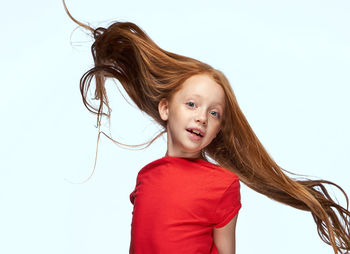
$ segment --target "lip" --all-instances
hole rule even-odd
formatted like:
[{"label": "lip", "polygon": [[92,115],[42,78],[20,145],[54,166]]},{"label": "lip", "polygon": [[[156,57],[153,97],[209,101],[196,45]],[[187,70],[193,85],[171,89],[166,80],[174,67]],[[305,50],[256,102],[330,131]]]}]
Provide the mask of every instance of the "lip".
[{"label": "lip", "polygon": [[202,137],[195,134],[187,130],[186,131],[188,136],[192,141],[197,142],[201,140],[202,138]]},{"label": "lip", "polygon": [[190,128],[192,127],[185,129],[187,130],[195,130],[197,131],[201,134],[201,138],[205,136],[205,132],[201,129],[196,127]]}]

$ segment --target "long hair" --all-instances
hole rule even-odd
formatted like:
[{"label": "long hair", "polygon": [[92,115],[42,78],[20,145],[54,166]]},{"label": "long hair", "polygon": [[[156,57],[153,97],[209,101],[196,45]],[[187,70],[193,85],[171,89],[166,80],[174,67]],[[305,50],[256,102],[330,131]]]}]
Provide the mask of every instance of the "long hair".
[{"label": "long hair", "polygon": [[[111,113],[105,88],[105,81],[110,78],[118,80],[137,107],[156,121],[164,129],[154,139],[148,142],[147,146],[166,131],[166,122],[161,119],[158,110],[158,103],[163,98],[170,99],[173,94],[180,89],[184,81],[193,75],[200,74],[206,74],[224,89],[226,105],[220,132],[204,150],[204,154],[214,160],[221,166],[237,174],[242,182],[252,189],[274,200],[301,210],[310,211],[317,226],[319,236],[326,243],[332,246],[334,253],[350,251],[350,213],[348,206],[348,197],[342,188],[336,184],[327,180],[294,179],[288,176],[285,169],[281,168],[270,156],[256,136],[240,108],[228,80],[223,73],[207,64],[192,58],[172,53],[161,48],[151,40],[147,34],[135,24],[130,22],[116,22],[106,28],[99,27],[94,29],[74,19],[69,12],[63,0],[65,9],[69,17],[80,26],[84,27],[92,33],[94,40],[91,49],[95,65],[83,75],[80,81],[80,88],[84,105],[91,112],[97,115],[97,126],[101,126],[101,116],[109,118]],[[346,208],[342,207],[331,198],[324,184],[334,185],[343,193],[346,199]],[[94,100],[99,101],[99,105],[95,106],[89,101],[88,93],[93,78],[95,82]],[[107,109],[107,113],[103,112],[104,105]]]}]

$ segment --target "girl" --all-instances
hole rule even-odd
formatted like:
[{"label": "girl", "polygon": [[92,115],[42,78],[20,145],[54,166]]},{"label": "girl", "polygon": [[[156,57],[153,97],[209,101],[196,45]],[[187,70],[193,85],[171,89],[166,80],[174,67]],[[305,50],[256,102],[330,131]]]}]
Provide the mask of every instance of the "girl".
[{"label": "girl", "polygon": [[[298,209],[310,211],[315,221],[320,238],[326,243],[332,246],[334,253],[348,253],[350,247],[348,197],[341,187],[331,182],[323,180],[299,180],[290,178],[285,172],[269,155],[254,133],[238,105],[237,101],[230,85],[223,73],[207,64],[194,59],[166,51],[157,46],[138,26],[130,22],[117,22],[106,28],[101,27],[94,29],[75,20],[64,6],[71,20],[92,32],[95,40],[92,46],[92,50],[95,66],[82,76],[80,84],[83,101],[88,110],[97,115],[97,125],[100,129],[102,115],[110,117],[110,109],[104,84],[107,78],[118,79],[122,86],[139,109],[150,116],[165,129],[148,143],[146,147],[163,133],[167,133],[167,151],[165,156],[146,165],[138,173],[135,190],[130,194],[130,200],[134,206],[131,228],[130,253],[235,253],[235,228],[240,204],[240,181],[256,191],[270,198]],[[344,193],[347,201],[347,208],[342,207],[333,200],[328,193],[325,184],[334,185]],[[87,94],[93,77],[96,83],[95,98],[101,102],[97,108],[89,102]],[[107,114],[103,110],[104,105],[107,109]]]}]

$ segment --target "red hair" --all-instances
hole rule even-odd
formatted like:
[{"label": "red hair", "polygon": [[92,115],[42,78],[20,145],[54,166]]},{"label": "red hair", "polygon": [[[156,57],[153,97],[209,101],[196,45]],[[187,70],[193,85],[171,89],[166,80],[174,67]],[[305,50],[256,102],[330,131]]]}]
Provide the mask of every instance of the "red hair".
[{"label": "red hair", "polygon": [[[287,171],[280,167],[270,156],[256,136],[239,106],[228,80],[222,72],[205,63],[192,58],[180,55],[164,50],[152,41],[146,33],[135,24],[130,22],[115,22],[107,28],[101,27],[94,29],[74,19],[70,14],[65,6],[67,13],[71,19],[79,25],[91,31],[95,40],[91,48],[95,65],[82,76],[80,86],[83,102],[88,110],[97,115],[97,126],[100,126],[102,116],[110,117],[110,109],[105,88],[105,81],[109,78],[117,79],[140,110],[146,113],[165,129],[148,143],[146,147],[166,131],[166,122],[159,117],[158,104],[162,98],[170,98],[181,86],[186,79],[196,74],[207,74],[224,89],[226,103],[221,130],[217,136],[203,151],[205,155],[239,176],[240,180],[252,189],[274,200],[298,209],[311,212],[317,227],[318,233],[322,240],[333,247],[334,253],[350,250],[350,226],[348,204],[348,197],[342,188],[333,182],[322,180],[297,180],[286,175]],[[330,196],[326,188],[327,184],[337,187],[345,196],[347,202],[346,209],[335,202]],[[88,93],[92,79],[95,79],[94,99],[99,101],[99,107],[94,106],[89,102]],[[103,110],[104,105],[107,109],[107,114]],[[108,137],[115,142],[120,143]]]}]

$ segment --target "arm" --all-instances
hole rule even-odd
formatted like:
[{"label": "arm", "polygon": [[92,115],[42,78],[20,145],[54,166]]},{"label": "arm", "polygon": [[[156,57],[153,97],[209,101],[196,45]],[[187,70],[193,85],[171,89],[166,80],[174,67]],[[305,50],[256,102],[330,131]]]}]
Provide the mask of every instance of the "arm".
[{"label": "arm", "polygon": [[213,228],[213,237],[215,245],[216,246],[219,253],[220,254],[235,254],[235,234],[236,224],[238,216],[238,213],[233,219],[224,226],[220,228]]}]

